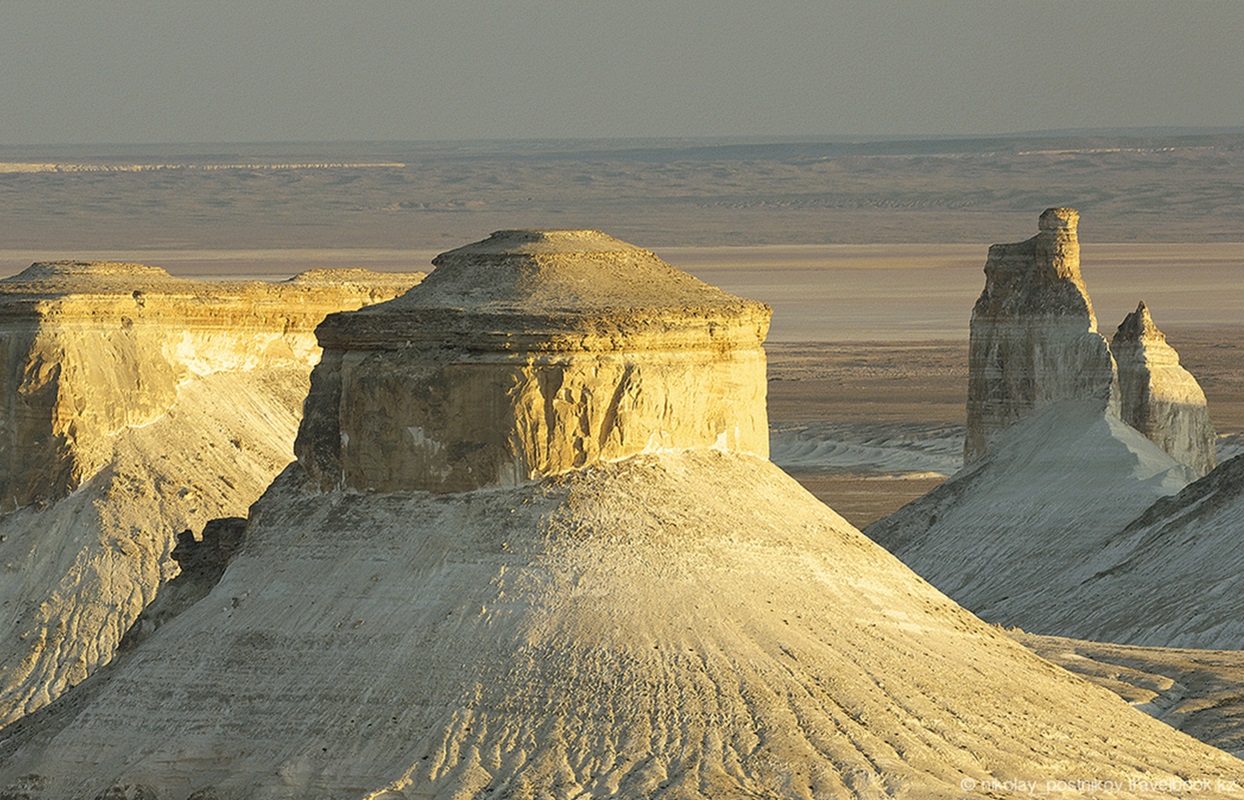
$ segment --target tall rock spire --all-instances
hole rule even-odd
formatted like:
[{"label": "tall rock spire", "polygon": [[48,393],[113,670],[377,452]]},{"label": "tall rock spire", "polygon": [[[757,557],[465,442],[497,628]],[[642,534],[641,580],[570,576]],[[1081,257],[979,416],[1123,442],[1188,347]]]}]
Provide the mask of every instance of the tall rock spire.
[{"label": "tall rock spire", "polygon": [[986,285],[974,308],[971,321],[965,462],[971,462],[982,456],[997,433],[1048,404],[1067,399],[1092,399],[1104,408],[1117,408],[1118,402],[1113,363],[1106,339],[1099,334],[1093,308],[1079,271],[1078,212],[1069,208],[1049,208],[1040,215],[1038,235],[1021,243],[991,245],[985,267]]}]

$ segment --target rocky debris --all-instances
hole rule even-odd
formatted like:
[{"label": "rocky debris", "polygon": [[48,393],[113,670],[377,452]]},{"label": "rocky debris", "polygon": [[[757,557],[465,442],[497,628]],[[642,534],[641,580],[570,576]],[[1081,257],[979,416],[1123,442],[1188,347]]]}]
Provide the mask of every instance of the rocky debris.
[{"label": "rocky debris", "polygon": [[170,554],[179,531],[200,529],[213,518],[243,514],[290,459],[310,370],[318,355],[313,329],[328,313],[394,297],[421,277],[407,274],[404,284],[387,275],[370,287],[361,279],[347,286],[204,282],[174,278],[156,267],[102,262],[56,262],[36,265],[0,284],[0,508],[0,641],[0,727],[44,705],[106,663],[141,612],[178,569]]},{"label": "rocky debris", "polygon": [[969,383],[964,461],[969,464],[984,455],[997,433],[1050,403],[1073,399],[1092,399],[1104,409],[1117,409],[1118,401],[1114,366],[1106,340],[1097,331],[1097,321],[1080,273],[1077,211],[1067,208],[1050,208],[1040,215],[1038,235],[1021,243],[991,245],[985,267],[986,285],[972,312],[969,353]]},{"label": "rocky debris", "polygon": [[454,491],[518,483],[640,453],[697,446],[768,455],[763,342],[771,312],[765,305],[733,297],[667,265],[652,253],[595,231],[570,231],[501,231],[488,239],[438,256],[431,276],[402,298],[358,313],[331,315],[318,330],[325,353],[312,378],[312,390],[295,450],[313,480],[323,488]]},{"label": "rocky debris", "polygon": [[[0,792],[19,786],[34,800],[137,787],[161,797],[545,797],[963,797],[964,787],[1002,776],[1082,775],[1119,782],[1118,797],[1157,796],[1128,788],[1128,780],[1244,779],[1244,764],[1144,716],[1108,692],[1059,671],[946,599],[748,447],[746,439],[706,440],[700,414],[725,402],[714,397],[725,363],[741,430],[764,391],[763,368],[754,368],[768,310],[675,280],[669,292],[648,290],[656,269],[611,281],[619,245],[573,231],[564,239],[589,239],[577,256],[552,231],[488,243],[458,299],[440,306],[440,290],[423,295],[436,326],[402,313],[402,306],[334,318],[320,332],[341,357],[313,382],[309,407],[350,410],[346,399],[379,384],[392,396],[367,428],[343,413],[343,432],[381,459],[417,418],[446,452],[475,448],[475,429],[447,424],[456,415],[482,413],[524,459],[529,384],[562,374],[552,367],[615,355],[633,371],[603,362],[590,389],[633,429],[659,439],[650,452],[586,451],[580,463],[520,461],[535,472],[503,487],[487,469],[476,490],[448,492],[430,461],[395,462],[387,471],[352,470],[341,456],[342,490],[308,485],[305,462],[289,467],[252,509],[246,543],[210,593],[97,677],[81,703],[72,694],[9,729],[0,745]],[[595,435],[595,406],[564,415],[555,389],[541,435],[559,441]],[[516,238],[537,250],[557,247],[553,282],[585,294],[571,305],[541,280],[540,260],[507,259]],[[485,284],[477,301],[467,295],[484,274],[488,247],[517,267],[511,291]],[[488,403],[458,407],[459,384],[487,389]],[[635,381],[663,402],[648,406],[623,391]],[[333,450],[306,450],[324,476]],[[508,372],[510,354],[535,374]],[[302,434],[326,424],[308,412]],[[405,362],[407,381],[385,382]],[[584,385],[586,369],[563,383]]]},{"label": "rocky debris", "polygon": [[1145,302],[1141,302],[1120,324],[1111,342],[1111,349],[1117,364],[1120,393],[1120,415],[1123,420],[1144,434],[1178,461],[1191,467],[1200,475],[1208,474],[1217,463],[1215,451],[1217,436],[1210,419],[1205,396],[1195,378],[1180,365],[1178,353],[1166,342],[1165,335],[1155,326]]}]

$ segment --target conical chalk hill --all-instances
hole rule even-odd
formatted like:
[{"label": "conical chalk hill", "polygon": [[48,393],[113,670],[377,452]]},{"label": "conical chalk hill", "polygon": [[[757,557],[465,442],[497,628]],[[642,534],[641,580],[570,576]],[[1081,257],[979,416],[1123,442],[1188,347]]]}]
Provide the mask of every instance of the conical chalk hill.
[{"label": "conical chalk hill", "polygon": [[[690,291],[684,302],[665,292],[661,314],[643,311],[650,286],[602,276],[613,300],[532,321],[517,290],[507,290],[508,311],[480,310],[461,292],[439,305],[449,274],[373,311],[330,318],[300,437],[300,457],[254,507],[246,540],[213,590],[100,675],[13,728],[0,748],[0,794],[25,797],[276,798],[954,798],[1009,795],[1020,781],[1041,791],[1107,780],[1113,797],[1169,797],[1164,788],[1186,781],[1244,781],[1244,764],[1146,717],[1114,696],[1044,662],[947,599],[769,463],[754,437],[763,426],[765,308],[725,297],[660,267]],[[531,233],[563,268],[590,277],[598,263],[592,252],[560,245],[558,233]],[[441,335],[414,311],[421,306],[469,335]],[[487,275],[488,253],[476,251],[471,262]],[[541,442],[572,443],[553,453],[533,445]]]}]

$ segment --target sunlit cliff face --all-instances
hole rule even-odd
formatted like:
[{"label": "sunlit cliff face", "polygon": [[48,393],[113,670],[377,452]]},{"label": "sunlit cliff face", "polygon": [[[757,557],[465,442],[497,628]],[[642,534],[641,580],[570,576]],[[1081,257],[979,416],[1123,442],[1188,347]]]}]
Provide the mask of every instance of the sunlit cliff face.
[{"label": "sunlit cliff face", "polygon": [[330,317],[318,331],[325,355],[316,370],[296,451],[307,472],[325,489],[340,485],[359,489],[456,491],[523,482],[645,452],[708,448],[768,456],[763,342],[771,312],[761,304],[733,297],[667,265],[651,253],[595,231],[501,231],[481,242],[440,255],[430,278],[408,295],[364,312]]},{"label": "sunlit cliff face", "polygon": [[0,598],[0,727],[40,708],[108,662],[142,610],[177,569],[169,554],[179,533],[199,533],[213,518],[242,515],[290,460],[311,366],[319,356],[313,330],[326,314],[393,298],[419,280],[420,274],[379,274],[356,270],[314,271],[280,284],[254,282],[208,283],[174,278],[157,267],[103,262],[39,263],[0,284],[0,510],[0,564],[6,565]]}]

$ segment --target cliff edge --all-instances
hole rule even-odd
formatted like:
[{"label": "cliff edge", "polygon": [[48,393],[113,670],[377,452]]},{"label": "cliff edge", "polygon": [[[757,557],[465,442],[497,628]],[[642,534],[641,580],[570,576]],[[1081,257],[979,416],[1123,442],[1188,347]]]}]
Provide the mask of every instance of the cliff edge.
[{"label": "cliff edge", "polygon": [[983,456],[998,433],[1048,404],[1062,400],[1090,399],[1105,409],[1118,409],[1118,394],[1114,365],[1106,340],[1097,331],[1097,320],[1081,275],[1077,229],[1079,214],[1072,208],[1051,208],[1040,214],[1038,235],[1021,243],[991,245],[985,267],[986,285],[973,310],[970,324],[969,369],[965,462],[969,464]]},{"label": "cliff edge", "polygon": [[[1007,778],[1083,775],[1116,782],[1115,797],[1161,797],[1136,781],[1244,780],[1244,764],[1140,714],[1113,695],[1044,662],[940,594],[762,457],[765,309],[673,275],[670,293],[650,290],[660,265],[594,233],[506,232],[470,253],[470,277],[456,284],[450,259],[440,263],[443,284],[364,311],[332,317],[320,329],[326,357],[315,374],[299,439],[300,455],[254,506],[244,544],[208,595],[161,627],[86,687],[13,726],[0,746],[0,790],[30,797],[386,798],[545,797],[757,798],[962,798],[968,786],[996,795]],[[581,298],[561,302],[553,284],[580,288]],[[516,245],[557,261],[547,284],[542,262]]]},{"label": "cliff edge", "polygon": [[359,307],[398,295],[421,277],[351,271],[352,282],[207,283],[174,278],[157,267],[103,262],[39,263],[0,284],[0,508],[0,560],[5,576],[0,582],[0,727],[42,706],[108,662],[128,628],[178,568],[170,554],[179,533],[197,534],[213,518],[242,515],[290,459],[311,368],[319,356],[313,328],[330,312]]}]

